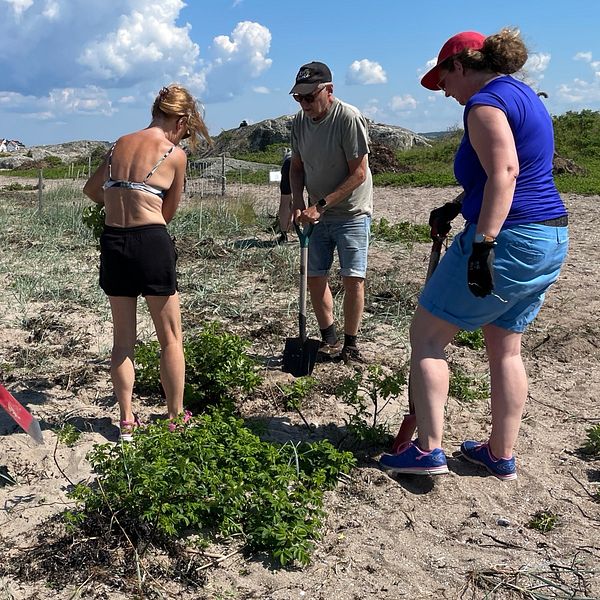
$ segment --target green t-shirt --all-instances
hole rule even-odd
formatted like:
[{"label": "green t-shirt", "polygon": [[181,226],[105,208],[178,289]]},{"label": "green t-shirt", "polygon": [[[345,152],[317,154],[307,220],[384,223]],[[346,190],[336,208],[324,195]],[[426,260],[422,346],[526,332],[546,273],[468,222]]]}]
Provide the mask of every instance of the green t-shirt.
[{"label": "green t-shirt", "polygon": [[[327,113],[323,119],[315,122],[301,111],[296,114],[292,126],[292,152],[300,156],[304,166],[305,186],[309,196],[309,202],[313,204],[336,189],[349,175],[348,160],[357,159],[369,153],[367,125],[366,120],[355,107],[334,98]],[[373,188],[371,171],[367,169],[367,179],[347,197],[325,212],[326,217],[346,217],[372,214],[372,204]]]}]

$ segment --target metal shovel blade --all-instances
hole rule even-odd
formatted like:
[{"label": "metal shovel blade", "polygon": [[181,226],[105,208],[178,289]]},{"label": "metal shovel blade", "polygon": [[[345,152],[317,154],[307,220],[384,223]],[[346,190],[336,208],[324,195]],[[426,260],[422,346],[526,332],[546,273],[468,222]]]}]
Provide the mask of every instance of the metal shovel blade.
[{"label": "metal shovel blade", "polygon": [[312,374],[321,342],[315,339],[306,339],[303,343],[300,337],[295,338],[287,338],[285,344],[283,355],[282,371],[292,374],[295,377],[300,377],[307,376]]},{"label": "metal shovel blade", "polygon": [[4,386],[0,385],[0,404],[19,426],[26,432],[39,444],[44,444],[44,441],[40,426],[37,420],[32,416],[30,412],[21,405]]}]

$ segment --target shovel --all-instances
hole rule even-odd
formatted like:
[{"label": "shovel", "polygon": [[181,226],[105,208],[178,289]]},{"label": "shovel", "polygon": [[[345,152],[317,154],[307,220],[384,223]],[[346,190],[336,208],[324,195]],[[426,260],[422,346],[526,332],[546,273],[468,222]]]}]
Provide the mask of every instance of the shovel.
[{"label": "shovel", "polygon": [[298,320],[299,324],[299,338],[287,338],[284,349],[282,371],[290,373],[295,377],[309,376],[313,370],[321,343],[320,340],[308,339],[306,331],[306,319],[307,267],[309,238],[314,228],[313,223],[301,228],[294,222],[295,228],[299,238],[301,251],[300,258],[300,284]]},{"label": "shovel", "polygon": [[19,426],[35,440],[39,444],[44,444],[44,440],[42,434],[39,423],[8,391],[4,386],[0,385],[0,404]]}]

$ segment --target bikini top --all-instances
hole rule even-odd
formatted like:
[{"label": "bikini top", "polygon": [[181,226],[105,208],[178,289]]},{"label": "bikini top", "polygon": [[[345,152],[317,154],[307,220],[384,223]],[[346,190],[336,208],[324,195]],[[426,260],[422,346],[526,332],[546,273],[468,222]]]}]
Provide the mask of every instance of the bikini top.
[{"label": "bikini top", "polygon": [[114,187],[117,187],[140,191],[152,194],[162,199],[164,198],[165,190],[153,187],[146,182],[154,173],[160,165],[171,153],[175,147],[174,145],[162,156],[152,169],[146,176],[142,182],[135,182],[124,180],[112,180],[112,157],[116,143],[111,148],[108,160],[108,177],[103,186],[104,190]]}]

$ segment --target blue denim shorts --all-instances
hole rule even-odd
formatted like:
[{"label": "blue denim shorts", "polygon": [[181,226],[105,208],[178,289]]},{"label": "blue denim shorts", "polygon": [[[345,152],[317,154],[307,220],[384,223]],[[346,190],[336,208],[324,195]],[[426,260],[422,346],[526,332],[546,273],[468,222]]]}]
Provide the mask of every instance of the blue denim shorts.
[{"label": "blue denim shorts", "polygon": [[342,220],[334,218],[320,220],[315,226],[309,240],[308,265],[308,276],[324,276],[328,275],[333,262],[335,247],[337,249],[340,265],[340,276],[345,277],[352,277],[365,278],[367,267],[367,259],[370,234],[371,217],[367,215],[363,215]]},{"label": "blue denim shorts", "polygon": [[494,293],[483,298],[476,297],[469,291],[467,281],[467,266],[477,225],[470,224],[456,236],[420,296],[419,303],[432,314],[465,330],[471,331],[487,324],[493,324],[499,327],[516,332],[523,332],[536,316],[542,306],[546,290],[557,279],[568,250],[568,227],[556,227],[537,224],[513,225],[502,230],[496,240],[494,266]]}]

